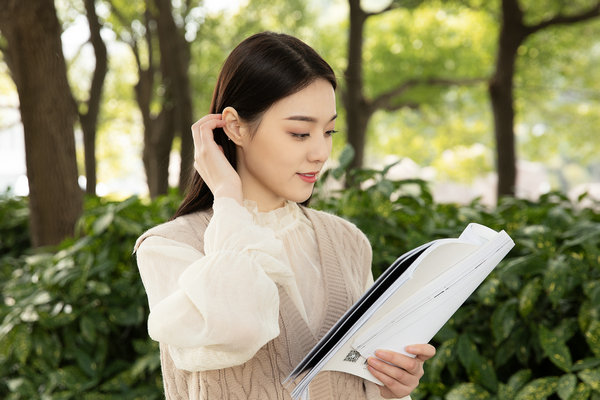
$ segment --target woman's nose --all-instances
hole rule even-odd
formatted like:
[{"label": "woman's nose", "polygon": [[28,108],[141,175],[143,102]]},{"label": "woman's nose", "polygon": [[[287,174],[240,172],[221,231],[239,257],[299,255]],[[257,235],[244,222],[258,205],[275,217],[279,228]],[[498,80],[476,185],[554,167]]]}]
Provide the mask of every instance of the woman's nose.
[{"label": "woman's nose", "polygon": [[308,156],[310,162],[320,162],[324,163],[328,158],[330,154],[332,145],[331,137],[326,135],[314,135],[315,139],[311,145]]}]

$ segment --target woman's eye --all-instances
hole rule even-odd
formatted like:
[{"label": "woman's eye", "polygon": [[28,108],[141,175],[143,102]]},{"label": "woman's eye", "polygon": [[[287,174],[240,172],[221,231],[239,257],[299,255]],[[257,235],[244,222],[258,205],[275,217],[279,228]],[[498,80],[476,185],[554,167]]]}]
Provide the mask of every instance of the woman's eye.
[{"label": "woman's eye", "polygon": [[311,135],[308,133],[302,133],[298,134],[298,133],[289,132],[290,135],[295,138],[299,139],[303,139],[308,137]]},{"label": "woman's eye", "polygon": [[325,133],[330,136],[333,135],[333,134],[339,132],[336,130],[328,130],[330,131],[326,131]]}]

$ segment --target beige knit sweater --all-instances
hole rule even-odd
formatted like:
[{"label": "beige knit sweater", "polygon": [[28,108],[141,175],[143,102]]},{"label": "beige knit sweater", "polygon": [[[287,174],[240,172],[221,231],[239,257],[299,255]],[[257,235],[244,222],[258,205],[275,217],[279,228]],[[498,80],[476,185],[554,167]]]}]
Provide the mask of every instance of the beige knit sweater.
[{"label": "beige knit sweater", "polygon": [[[289,388],[283,387],[281,383],[293,368],[339,318],[360,296],[371,279],[371,249],[367,238],[352,224],[338,217],[307,208],[301,208],[312,224],[316,236],[323,273],[322,279],[325,291],[323,324],[316,330],[311,330],[289,291],[277,284],[279,299],[279,335],[265,344],[247,362],[231,367],[209,370],[189,370],[177,368],[172,356],[173,347],[160,342],[162,372],[166,399],[290,399]],[[351,375],[334,372],[321,372],[310,386],[310,399],[379,399],[377,385]],[[149,230],[137,240],[136,250],[147,237],[158,237],[172,240],[186,244],[203,253],[204,249],[204,233],[211,219],[212,210],[187,215]]]}]

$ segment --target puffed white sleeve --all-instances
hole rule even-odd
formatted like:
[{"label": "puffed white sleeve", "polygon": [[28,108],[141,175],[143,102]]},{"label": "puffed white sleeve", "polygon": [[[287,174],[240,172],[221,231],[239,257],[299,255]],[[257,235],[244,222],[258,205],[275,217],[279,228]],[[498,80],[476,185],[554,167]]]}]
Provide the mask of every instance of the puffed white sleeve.
[{"label": "puffed white sleeve", "polygon": [[186,244],[157,236],[150,236],[143,241],[137,251],[138,266],[148,297],[150,308],[148,320],[148,330],[151,338],[168,345],[169,352],[177,368],[192,371],[198,371],[230,367],[248,361],[265,344],[278,335],[279,296],[276,283],[281,284],[295,301],[300,299],[294,276],[287,260],[281,240],[277,239],[272,229],[256,225],[248,211],[232,199],[217,199],[213,205],[214,214],[204,234],[204,253]]}]

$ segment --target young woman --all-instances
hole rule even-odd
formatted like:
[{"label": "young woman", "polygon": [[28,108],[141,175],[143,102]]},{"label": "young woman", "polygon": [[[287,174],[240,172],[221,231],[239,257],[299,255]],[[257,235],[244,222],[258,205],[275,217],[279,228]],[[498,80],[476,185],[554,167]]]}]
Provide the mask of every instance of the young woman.
[{"label": "young woman", "polygon": [[[172,221],[155,227],[141,236],[136,244],[138,264],[150,305],[148,327],[150,336],[160,343],[163,378],[166,399],[290,399],[289,391],[280,383],[335,322],[372,284],[370,244],[364,234],[352,224],[338,217],[305,207],[324,164],[330,154],[336,116],[335,90],[336,80],[332,69],[311,47],[291,36],[266,32],[245,39],[227,58],[217,82],[212,101],[211,112],[192,126],[195,149],[195,174],[187,195]],[[309,386],[310,399],[352,399],[397,398],[406,396],[416,387],[423,372],[423,363],[436,352],[430,344],[408,346],[414,358],[384,350],[369,360],[369,370],[386,385],[381,387],[349,374],[322,372]]]}]

